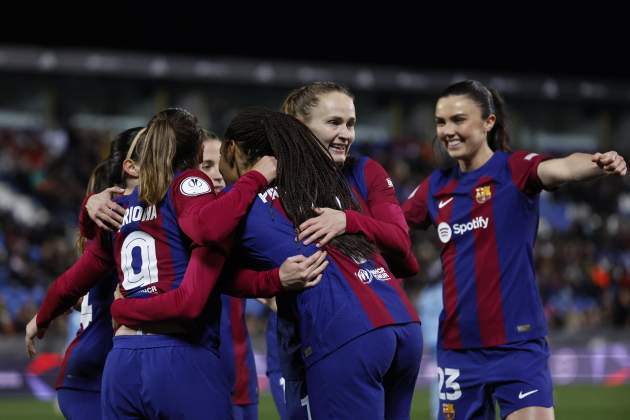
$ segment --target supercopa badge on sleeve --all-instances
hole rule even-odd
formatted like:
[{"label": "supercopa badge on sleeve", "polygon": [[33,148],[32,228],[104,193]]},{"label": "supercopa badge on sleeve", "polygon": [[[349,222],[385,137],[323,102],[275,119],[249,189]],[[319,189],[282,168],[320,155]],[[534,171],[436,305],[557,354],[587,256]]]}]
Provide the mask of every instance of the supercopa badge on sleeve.
[{"label": "supercopa badge on sleeve", "polygon": [[195,196],[207,193],[211,191],[209,183],[205,180],[199,177],[195,176],[191,176],[184,179],[180,184],[180,189],[181,193],[187,196]]}]

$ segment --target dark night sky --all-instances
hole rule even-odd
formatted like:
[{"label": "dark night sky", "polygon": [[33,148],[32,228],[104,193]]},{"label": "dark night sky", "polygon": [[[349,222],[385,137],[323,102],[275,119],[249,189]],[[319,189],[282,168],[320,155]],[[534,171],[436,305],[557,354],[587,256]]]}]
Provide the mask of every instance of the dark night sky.
[{"label": "dark night sky", "polygon": [[591,3],[591,8],[583,10],[552,8],[527,2],[497,7],[485,2],[475,1],[460,5],[445,2],[435,5],[413,2],[414,6],[387,6],[382,1],[372,6],[353,7],[349,5],[297,2],[290,8],[272,2],[218,6],[209,2],[203,6],[171,1],[163,6],[104,2],[90,2],[72,11],[72,16],[57,10],[39,10],[36,14],[21,13],[17,19],[4,19],[8,24],[0,28],[0,42],[10,44],[126,49],[177,54],[374,64],[434,70],[473,70],[551,76],[588,76],[601,79],[630,79],[627,25],[622,11]]}]

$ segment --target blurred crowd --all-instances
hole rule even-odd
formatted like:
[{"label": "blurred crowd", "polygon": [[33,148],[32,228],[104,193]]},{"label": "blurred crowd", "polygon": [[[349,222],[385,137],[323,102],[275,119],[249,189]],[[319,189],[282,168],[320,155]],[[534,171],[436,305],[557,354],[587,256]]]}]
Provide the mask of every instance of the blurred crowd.
[{"label": "blurred crowd", "polygon": [[[0,333],[5,334],[21,334],[25,325],[35,312],[49,284],[76,259],[77,219],[86,183],[92,168],[106,153],[112,133],[106,131],[69,129],[35,130],[0,128]],[[544,192],[541,199],[541,217],[535,253],[538,281],[550,327],[555,330],[570,331],[589,328],[630,326],[630,177],[565,186],[552,193]],[[438,165],[437,153],[430,139],[402,138],[376,143],[362,143],[359,138],[353,149],[355,153],[368,155],[380,162],[390,173],[400,199],[404,200],[425,176]],[[421,273],[405,282],[407,290],[415,301],[419,301],[425,288],[442,280],[439,259],[440,243],[432,229],[426,232],[413,232],[415,251],[421,266]]]}]

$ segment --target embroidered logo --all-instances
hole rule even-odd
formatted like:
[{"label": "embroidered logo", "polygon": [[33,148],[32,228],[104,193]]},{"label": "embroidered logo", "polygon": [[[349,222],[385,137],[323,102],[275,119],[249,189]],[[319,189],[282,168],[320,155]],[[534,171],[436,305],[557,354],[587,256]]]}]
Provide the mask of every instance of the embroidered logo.
[{"label": "embroidered logo", "polygon": [[491,186],[489,185],[488,185],[476,188],[475,193],[475,198],[477,202],[477,203],[482,204],[489,200],[492,196]]}]

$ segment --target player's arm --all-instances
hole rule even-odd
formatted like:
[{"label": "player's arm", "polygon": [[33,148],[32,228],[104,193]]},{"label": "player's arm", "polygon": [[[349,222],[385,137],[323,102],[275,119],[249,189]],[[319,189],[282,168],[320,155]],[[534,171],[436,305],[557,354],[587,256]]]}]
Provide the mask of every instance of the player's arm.
[{"label": "player's arm", "polygon": [[38,312],[27,325],[25,339],[27,350],[30,356],[36,354],[34,343],[35,336],[42,339],[49,325],[55,318],[64,313],[69,309],[98,282],[109,277],[112,271],[113,261],[105,246],[101,242],[99,235],[95,240],[90,242],[81,257],[65,272],[54,281],[49,288]]},{"label": "player's arm", "polygon": [[224,256],[219,252],[203,247],[195,247],[192,252],[184,277],[179,287],[162,294],[146,298],[117,299],[112,303],[111,310],[112,317],[119,324],[137,328],[146,323],[173,321],[188,321],[196,319],[202,312],[220,277],[223,292],[239,297],[267,297],[274,296],[284,290],[292,290],[315,286],[321,280],[321,273],[326,266],[325,253],[319,253],[313,258],[297,262],[292,256],[279,268],[262,272],[246,269],[224,269]]},{"label": "player's arm", "polygon": [[86,196],[81,207],[81,212],[79,216],[79,227],[82,236],[91,239],[95,236],[97,227],[108,231],[119,229],[123,220],[125,209],[112,200],[113,194],[122,194],[125,190],[115,186],[106,189],[98,193]]},{"label": "player's arm", "polygon": [[[172,190],[179,225],[183,232],[197,244],[223,246],[247,212],[257,193],[262,191],[275,177],[276,162],[274,158],[266,156],[260,159],[256,164],[253,169],[241,177],[228,192],[218,195],[207,193],[194,196],[188,195],[184,183],[187,178],[181,177],[174,185]],[[209,178],[202,171],[195,171],[195,176],[211,186]]]},{"label": "player's arm", "polygon": [[624,158],[615,151],[610,151],[605,153],[586,154],[584,153],[575,153],[563,158],[545,160],[538,165],[537,174],[542,184],[546,188],[553,189],[566,182],[581,181],[592,179],[604,175],[613,175],[624,176],[627,171],[627,166]]},{"label": "player's arm", "polygon": [[328,265],[326,251],[317,251],[312,256],[297,255],[288,257],[280,267],[265,271],[259,271],[239,266],[240,257],[232,257],[221,277],[222,293],[228,294],[235,297],[264,298],[270,298],[284,291],[297,291],[316,286],[321,280],[323,272]]},{"label": "player's arm", "polygon": [[217,283],[225,258],[222,254],[203,247],[196,247],[192,250],[185,274],[179,287],[162,294],[146,298],[130,298],[116,299],[111,306],[111,316],[119,324],[138,329],[142,324],[169,321],[187,321],[195,319],[201,314],[212,291]]},{"label": "player's arm", "polygon": [[373,160],[369,160],[366,166],[366,178],[369,192],[368,205],[374,217],[371,217],[354,210],[348,210],[342,211],[328,208],[316,209],[319,216],[311,218],[300,225],[300,233],[298,238],[307,245],[316,241],[322,247],[333,238],[344,233],[362,233],[382,250],[387,250],[404,254],[410,245],[410,240],[408,234],[408,228],[388,176],[384,169]]}]

